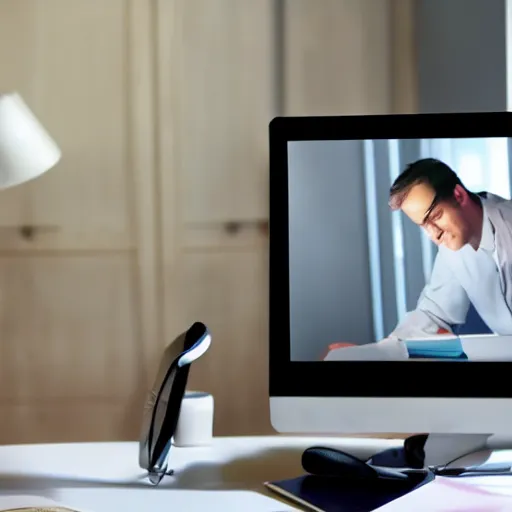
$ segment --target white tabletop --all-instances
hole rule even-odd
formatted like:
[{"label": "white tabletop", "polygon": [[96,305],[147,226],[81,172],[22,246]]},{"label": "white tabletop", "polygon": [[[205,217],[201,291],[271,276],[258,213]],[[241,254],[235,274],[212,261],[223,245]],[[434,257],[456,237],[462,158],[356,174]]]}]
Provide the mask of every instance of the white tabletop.
[{"label": "white tabletop", "polygon": [[170,464],[176,474],[164,478],[158,487],[151,486],[144,472],[138,465],[138,444],[134,442],[22,445],[0,446],[0,495],[33,494],[52,499],[86,512],[134,511],[168,509],[181,510],[184,503],[188,511],[211,509],[258,511],[276,512],[294,509],[276,500],[263,486],[263,481],[290,478],[303,474],[300,461],[302,453],[309,446],[318,445],[338,447],[364,458],[384,449],[401,445],[403,441],[382,439],[278,436],[258,437],[216,437],[211,446],[194,448],[171,448]]},{"label": "white tabletop", "polygon": [[[410,359],[404,342],[393,339],[386,339],[379,342],[334,349],[329,351],[323,360],[330,361],[348,361],[353,360],[376,361],[418,361],[420,358]],[[512,336],[480,335],[463,335],[459,338],[469,361],[496,361],[503,362],[512,361]],[[423,339],[427,340],[432,339],[451,339],[453,335],[438,335]]]}]

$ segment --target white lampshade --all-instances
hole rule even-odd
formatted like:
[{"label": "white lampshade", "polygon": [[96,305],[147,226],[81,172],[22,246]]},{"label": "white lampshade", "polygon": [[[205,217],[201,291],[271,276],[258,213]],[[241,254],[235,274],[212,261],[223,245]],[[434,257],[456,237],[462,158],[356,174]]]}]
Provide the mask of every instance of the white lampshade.
[{"label": "white lampshade", "polygon": [[0,190],[26,182],[39,176],[55,166],[60,159],[61,155],[60,149],[18,94],[12,93],[8,94],[0,94]]}]

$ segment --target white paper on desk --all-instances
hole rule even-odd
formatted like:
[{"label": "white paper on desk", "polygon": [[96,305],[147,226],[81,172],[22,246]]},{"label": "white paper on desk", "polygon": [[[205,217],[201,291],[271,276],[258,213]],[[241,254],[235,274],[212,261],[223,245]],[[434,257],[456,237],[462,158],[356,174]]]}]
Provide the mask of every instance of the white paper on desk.
[{"label": "white paper on desk", "polygon": [[397,361],[406,360],[409,358],[406,346],[402,341],[395,339],[387,338],[375,343],[370,343],[363,345],[357,345],[330,350],[323,361],[351,361],[355,360],[372,361]]},{"label": "white paper on desk", "polygon": [[43,497],[31,495],[14,495],[10,496],[0,496],[0,512],[5,512],[18,511],[22,510],[28,512],[32,512],[32,508],[36,512],[42,512],[45,510],[59,512],[91,512],[80,509],[76,509],[64,506],[65,505]]},{"label": "white paper on desk", "polygon": [[374,512],[500,512],[512,512],[512,476],[496,477],[486,476],[484,477],[461,477],[457,478],[437,477],[431,482],[408,494],[382,507],[377,508]]}]

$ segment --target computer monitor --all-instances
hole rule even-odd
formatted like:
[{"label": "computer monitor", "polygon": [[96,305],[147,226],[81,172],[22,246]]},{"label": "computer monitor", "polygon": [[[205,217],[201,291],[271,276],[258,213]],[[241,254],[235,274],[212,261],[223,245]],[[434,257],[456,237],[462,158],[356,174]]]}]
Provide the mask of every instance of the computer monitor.
[{"label": "computer monitor", "polygon": [[[511,146],[512,120],[510,113],[440,114],[322,117],[279,117],[270,122],[270,306],[269,311],[271,423],[279,433],[377,433],[510,434],[512,430],[512,312],[512,257]],[[410,163],[409,175],[437,177],[439,182],[421,187],[395,186],[395,194],[390,189]],[[461,183],[454,182],[447,168],[453,170]]]}]

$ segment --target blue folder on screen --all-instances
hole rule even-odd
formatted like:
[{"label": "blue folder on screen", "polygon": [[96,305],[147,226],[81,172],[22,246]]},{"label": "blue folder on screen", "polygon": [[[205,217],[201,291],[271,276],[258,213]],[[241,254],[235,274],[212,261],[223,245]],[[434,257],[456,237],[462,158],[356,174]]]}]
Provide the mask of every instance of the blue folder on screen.
[{"label": "blue folder on screen", "polygon": [[457,360],[467,360],[468,358],[463,349],[461,341],[459,337],[449,338],[429,339],[429,338],[414,340],[406,340],[405,342],[410,358],[427,358]]}]

